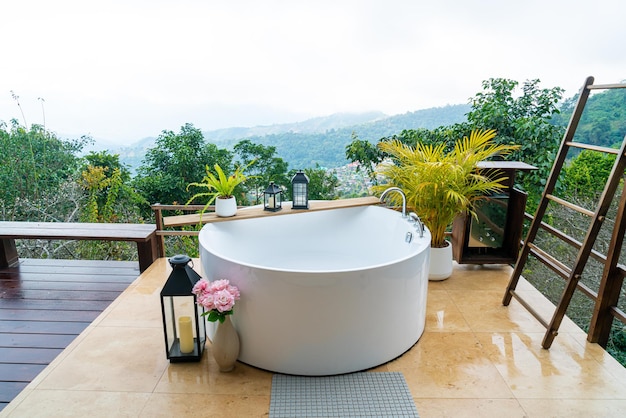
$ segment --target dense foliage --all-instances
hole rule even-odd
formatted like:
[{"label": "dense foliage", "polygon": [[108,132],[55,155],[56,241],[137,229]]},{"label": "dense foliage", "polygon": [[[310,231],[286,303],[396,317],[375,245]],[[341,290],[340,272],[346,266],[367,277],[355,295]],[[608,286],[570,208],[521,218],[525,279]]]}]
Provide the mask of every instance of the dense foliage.
[{"label": "dense foliage", "polygon": [[[608,147],[615,147],[621,145],[626,131],[626,89],[615,89],[604,91],[598,94],[593,94],[589,97],[574,139],[581,142]],[[561,108],[561,117],[555,118],[557,123],[566,125],[573,111],[575,105],[578,99],[578,95],[566,100]]]},{"label": "dense foliage", "polygon": [[[445,144],[448,150],[452,149],[455,140],[460,137],[467,136],[472,129],[494,129],[497,133],[496,141],[501,144],[518,145],[519,149],[506,159],[526,162],[539,169],[519,176],[517,187],[529,193],[529,205],[533,207],[541,193],[564,131],[564,127],[555,125],[552,120],[553,116],[559,113],[558,104],[563,90],[557,87],[550,89],[539,89],[539,80],[526,81],[522,86],[520,95],[517,90],[519,82],[499,78],[483,81],[483,90],[470,99],[471,109],[467,115],[467,122],[460,123],[429,129],[422,128],[406,129],[395,135],[381,138],[382,142],[396,140],[413,147],[418,143],[429,145]],[[347,158],[351,161],[357,162],[371,174],[375,166],[385,159],[386,155],[378,150],[371,143],[356,139],[346,147]]]},{"label": "dense foliage", "polygon": [[140,194],[150,203],[179,204],[185,204],[194,193],[187,190],[187,185],[193,182],[200,182],[205,174],[205,166],[213,167],[217,163],[227,172],[232,171],[233,159],[231,153],[212,144],[205,143],[202,132],[190,124],[182,126],[179,134],[169,131],[164,131],[157,139],[155,147],[148,150],[143,165],[139,168],[133,184]]},{"label": "dense foliage", "polygon": [[537,170],[522,174],[517,186],[529,193],[529,205],[532,209],[536,204],[550,171],[566,127],[553,124],[553,117],[559,114],[558,104],[562,97],[563,89],[557,87],[549,89],[539,87],[539,80],[526,81],[521,87],[521,94],[518,94],[519,82],[503,79],[490,79],[483,82],[483,92],[477,93],[472,100],[472,109],[468,114],[468,123],[475,127],[485,129],[495,129],[498,134],[498,142],[519,145],[520,149],[510,155],[509,160],[522,161],[537,167]]},{"label": "dense foliage", "polygon": [[86,222],[118,222],[122,220],[139,219],[139,208],[146,205],[147,201],[131,187],[131,177],[128,168],[120,163],[118,155],[112,155],[104,151],[90,153],[84,157],[85,164],[81,172],[80,184],[87,195],[87,202],[80,212],[80,220]]},{"label": "dense foliage", "polygon": [[[314,168],[307,168],[302,170],[309,180],[309,187],[308,191],[310,200],[332,200],[340,198],[337,192],[339,181],[335,174],[331,171],[327,171],[317,166]],[[292,200],[292,191],[290,187],[285,190],[285,193],[286,200]],[[287,176],[291,179],[296,174],[297,170],[290,170]]]},{"label": "dense foliage", "polygon": [[22,214],[16,213],[15,206],[19,200],[28,200],[34,203],[46,194],[59,188],[61,184],[75,177],[80,165],[80,160],[76,155],[87,142],[88,138],[73,141],[61,140],[54,134],[37,125],[33,125],[29,130],[19,125],[17,121],[13,120],[10,127],[0,122],[0,190],[0,200],[3,210],[3,219],[21,218]]},{"label": "dense foliage", "polygon": [[289,183],[287,176],[287,163],[281,158],[276,156],[276,147],[256,144],[247,139],[241,141],[234,146],[234,151],[239,160],[241,165],[248,167],[246,171],[249,178],[246,182],[247,190],[253,204],[263,203],[263,193],[270,182],[286,187]]}]

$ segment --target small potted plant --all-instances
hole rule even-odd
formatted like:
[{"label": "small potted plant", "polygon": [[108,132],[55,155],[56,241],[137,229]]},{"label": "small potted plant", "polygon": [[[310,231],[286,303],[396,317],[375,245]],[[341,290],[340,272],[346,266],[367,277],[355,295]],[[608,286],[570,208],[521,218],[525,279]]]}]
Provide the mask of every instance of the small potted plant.
[{"label": "small potted plant", "polygon": [[233,193],[236,187],[248,178],[243,174],[244,169],[238,167],[232,175],[227,176],[217,162],[214,166],[215,173],[211,172],[208,165],[205,166],[206,174],[203,178],[202,182],[196,182],[190,183],[187,187],[187,191],[191,186],[200,187],[208,190],[194,194],[187,202],[187,205],[197,198],[208,198],[203,213],[215,200],[215,211],[217,216],[226,217],[234,216],[237,211],[237,204],[236,199]]},{"label": "small potted plant", "polygon": [[[456,217],[466,213],[474,215],[473,207],[476,202],[490,194],[502,190],[507,179],[502,173],[481,173],[477,168],[478,162],[500,155],[504,155],[519,147],[499,144],[492,141],[496,134],[494,130],[473,130],[469,136],[455,142],[454,149],[446,154],[446,144],[442,142],[435,146],[418,142],[414,148],[396,140],[378,143],[379,149],[391,157],[391,161],[381,164],[376,170],[388,183],[374,187],[374,192],[380,192],[391,186],[400,187],[406,195],[407,206],[418,215],[424,224],[431,231],[431,265],[429,277],[432,280],[443,280],[449,277],[452,272],[452,246],[446,239],[446,232]],[[443,252],[440,262],[438,252]]]}]

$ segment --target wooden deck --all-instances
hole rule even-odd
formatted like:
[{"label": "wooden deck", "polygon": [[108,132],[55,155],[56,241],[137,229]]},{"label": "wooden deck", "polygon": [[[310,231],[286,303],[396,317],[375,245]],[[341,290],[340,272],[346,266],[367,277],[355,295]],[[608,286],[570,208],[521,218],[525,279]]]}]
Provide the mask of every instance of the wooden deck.
[{"label": "wooden deck", "polygon": [[18,267],[0,269],[0,411],[107,307],[123,290],[140,275],[138,262],[112,261],[50,260],[22,259]]}]

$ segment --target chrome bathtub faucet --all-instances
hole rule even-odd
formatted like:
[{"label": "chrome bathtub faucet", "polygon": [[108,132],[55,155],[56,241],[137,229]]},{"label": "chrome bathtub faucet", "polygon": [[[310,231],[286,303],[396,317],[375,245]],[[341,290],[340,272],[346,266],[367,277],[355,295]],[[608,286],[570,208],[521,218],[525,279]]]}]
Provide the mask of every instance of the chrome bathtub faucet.
[{"label": "chrome bathtub faucet", "polygon": [[401,194],[402,198],[402,218],[407,218],[406,209],[406,196],[404,192],[401,189],[397,187],[390,187],[383,192],[380,197],[380,202],[384,204],[384,199],[386,195],[390,192],[397,192]]},{"label": "chrome bathtub faucet", "polygon": [[420,239],[421,238],[423,238],[425,226],[419,217],[415,212],[410,212],[408,216],[409,221],[414,223],[416,231],[418,231]]}]

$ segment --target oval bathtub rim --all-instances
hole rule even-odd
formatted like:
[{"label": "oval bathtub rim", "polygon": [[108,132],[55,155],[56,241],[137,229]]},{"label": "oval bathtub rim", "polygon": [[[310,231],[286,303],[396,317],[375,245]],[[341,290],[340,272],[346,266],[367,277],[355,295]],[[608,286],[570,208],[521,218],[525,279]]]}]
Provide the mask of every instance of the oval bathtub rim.
[{"label": "oval bathtub rim", "polygon": [[[230,257],[224,255],[217,251],[210,251],[201,244],[202,236],[208,234],[208,228],[219,228],[219,222],[207,224],[202,228],[198,237],[199,238],[200,256],[202,255],[202,250],[224,260],[240,266],[269,271],[274,271],[284,273],[317,274],[327,274],[353,272],[357,272],[381,268],[400,263],[422,254],[430,249],[430,232],[426,227],[422,238],[416,237],[406,245],[424,247],[421,251],[417,250],[409,255],[391,260],[383,263],[363,265],[356,268],[343,268],[328,270],[315,270],[291,269],[265,266],[258,264],[246,262]],[[292,216],[303,215],[311,212],[304,211],[300,213],[288,214]],[[249,219],[224,221],[225,222],[234,222],[251,220],[256,218]],[[345,208],[329,209],[328,211],[341,210]],[[425,239],[427,242],[425,246],[422,244]],[[385,209],[393,211],[392,209],[384,208]],[[280,215],[284,217],[289,215]]]}]

